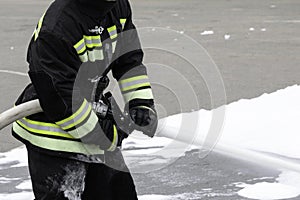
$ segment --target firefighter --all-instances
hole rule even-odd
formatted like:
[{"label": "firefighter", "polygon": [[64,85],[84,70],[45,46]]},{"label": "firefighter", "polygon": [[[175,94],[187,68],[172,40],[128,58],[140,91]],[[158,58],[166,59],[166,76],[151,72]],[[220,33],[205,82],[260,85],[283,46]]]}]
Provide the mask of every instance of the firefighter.
[{"label": "firefighter", "polygon": [[16,102],[17,105],[34,99],[38,99],[44,112],[25,117],[13,123],[12,134],[27,146],[28,160],[34,195],[36,200],[63,200],[68,199],[97,200],[136,200],[137,196],[133,180],[125,164],[119,148],[123,139],[130,133],[129,128],[124,130],[117,122],[113,115],[107,114],[112,108],[113,98],[109,95],[102,94],[98,100],[95,94],[95,86],[99,85],[99,77],[107,79],[106,75],[101,75],[106,69],[106,73],[111,69],[113,77],[118,81],[130,118],[126,123],[133,122],[134,128],[141,131],[150,137],[154,136],[157,124],[157,119],[151,87],[145,66],[142,64],[143,56],[137,32],[133,23],[131,10],[128,0],[54,0],[39,21],[34,32],[29,45],[27,55],[27,61],[29,65],[29,75],[31,82],[25,89]]}]

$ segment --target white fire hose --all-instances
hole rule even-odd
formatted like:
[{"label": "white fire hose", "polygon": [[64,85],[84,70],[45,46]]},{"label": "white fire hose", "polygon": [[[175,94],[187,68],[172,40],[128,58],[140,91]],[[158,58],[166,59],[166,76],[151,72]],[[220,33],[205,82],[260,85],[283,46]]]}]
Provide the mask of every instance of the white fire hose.
[{"label": "white fire hose", "polygon": [[35,114],[42,111],[42,109],[40,105],[39,100],[33,100],[16,106],[2,113],[0,113],[0,130],[17,120],[33,114]]}]

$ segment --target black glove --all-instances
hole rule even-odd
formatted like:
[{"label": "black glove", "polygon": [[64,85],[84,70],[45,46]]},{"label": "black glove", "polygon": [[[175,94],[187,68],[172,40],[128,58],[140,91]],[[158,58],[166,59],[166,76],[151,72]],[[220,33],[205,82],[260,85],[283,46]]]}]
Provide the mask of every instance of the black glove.
[{"label": "black glove", "polygon": [[154,106],[153,100],[147,100],[137,99],[129,102],[129,112],[130,116],[134,123],[134,128],[139,131],[141,131],[146,135],[150,137],[153,137],[157,128],[158,120],[157,114],[155,109]]},{"label": "black glove", "polygon": [[123,140],[128,137],[128,134],[121,130],[114,121],[115,120],[109,119],[100,119],[100,117],[98,121],[101,127],[101,128],[105,134],[108,139],[112,142],[114,137],[114,126],[116,129],[117,133],[118,141],[116,145],[117,146],[121,146]]}]

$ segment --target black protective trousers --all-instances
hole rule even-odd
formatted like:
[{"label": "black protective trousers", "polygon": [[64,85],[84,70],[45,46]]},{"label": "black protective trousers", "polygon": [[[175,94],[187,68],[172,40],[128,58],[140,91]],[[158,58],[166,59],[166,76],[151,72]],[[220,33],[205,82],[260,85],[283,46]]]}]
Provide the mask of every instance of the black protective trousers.
[{"label": "black protective trousers", "polygon": [[137,195],[132,177],[128,171],[120,171],[109,167],[101,163],[89,163],[71,159],[67,159],[62,157],[58,157],[39,152],[30,148],[27,148],[28,154],[29,170],[32,182],[33,190],[35,196],[35,200],[137,200]]}]

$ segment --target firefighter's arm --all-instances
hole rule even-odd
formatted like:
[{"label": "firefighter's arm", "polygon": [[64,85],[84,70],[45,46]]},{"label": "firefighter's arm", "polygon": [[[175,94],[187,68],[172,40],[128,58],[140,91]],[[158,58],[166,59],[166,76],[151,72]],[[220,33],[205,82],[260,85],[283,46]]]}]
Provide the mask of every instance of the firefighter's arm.
[{"label": "firefighter's arm", "polygon": [[154,105],[154,101],[150,82],[148,77],[146,68],[142,63],[144,54],[143,53],[135,26],[132,21],[132,17],[130,7],[128,3],[129,12],[128,16],[126,20],[123,32],[122,32],[118,41],[118,48],[119,56],[116,60],[114,64],[112,69],[113,75],[118,81],[120,89],[122,93],[124,100],[133,121],[136,125],[136,129],[143,131],[147,136],[153,137],[157,126],[157,116],[156,111]]},{"label": "firefighter's arm", "polygon": [[77,73],[81,64],[82,64],[77,55],[75,49],[64,39],[48,32],[40,32],[39,36],[31,47],[31,62],[29,74],[31,80],[37,93],[41,106],[46,116],[53,122],[57,124],[60,128],[68,133],[76,139],[80,139],[84,143],[100,145],[100,148],[104,150],[110,149],[111,151],[116,146],[117,136],[113,127],[107,127],[107,123],[101,124],[110,129],[109,131],[103,131],[98,122],[98,117],[92,109],[91,105],[80,93],[79,88],[74,87]]}]

